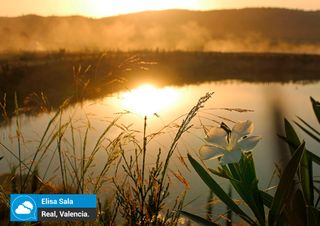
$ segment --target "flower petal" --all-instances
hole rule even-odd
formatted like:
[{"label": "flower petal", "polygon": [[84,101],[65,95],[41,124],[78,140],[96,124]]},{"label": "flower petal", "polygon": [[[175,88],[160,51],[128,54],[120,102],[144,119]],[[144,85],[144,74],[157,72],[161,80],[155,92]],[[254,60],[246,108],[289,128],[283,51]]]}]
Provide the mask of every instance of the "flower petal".
[{"label": "flower petal", "polygon": [[231,134],[231,138],[230,142],[232,146],[235,146],[239,139],[252,133],[254,128],[252,121],[248,120],[247,121],[241,122],[236,123],[233,127],[232,130]]},{"label": "flower petal", "polygon": [[219,146],[224,147],[226,146],[226,142],[227,132],[223,129],[219,127],[212,127],[209,131],[205,140],[210,143],[217,144]]},{"label": "flower petal", "polygon": [[209,145],[204,145],[200,148],[199,152],[200,156],[201,159],[205,160],[213,158],[216,158],[221,156],[226,153],[224,149],[215,146]]},{"label": "flower petal", "polygon": [[241,141],[237,143],[236,148],[241,150],[244,151],[248,151],[253,149],[262,138],[259,136],[252,136],[245,138],[241,140]]},{"label": "flower petal", "polygon": [[241,158],[241,155],[242,153],[240,149],[237,149],[231,152],[225,153],[221,159],[220,162],[223,165],[233,163],[239,162]]}]

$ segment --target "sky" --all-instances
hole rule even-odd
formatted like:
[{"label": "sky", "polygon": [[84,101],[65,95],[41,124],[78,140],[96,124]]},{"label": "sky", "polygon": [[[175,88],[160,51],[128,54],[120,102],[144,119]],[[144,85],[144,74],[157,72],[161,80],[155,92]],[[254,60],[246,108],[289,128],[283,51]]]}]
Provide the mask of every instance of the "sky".
[{"label": "sky", "polygon": [[320,0],[0,0],[0,16],[19,16],[29,14],[35,14],[45,16],[58,15],[56,16],[69,15],[81,15],[96,18],[149,10],[176,9],[204,10],[237,8],[256,7],[276,7],[309,10],[320,10]]}]

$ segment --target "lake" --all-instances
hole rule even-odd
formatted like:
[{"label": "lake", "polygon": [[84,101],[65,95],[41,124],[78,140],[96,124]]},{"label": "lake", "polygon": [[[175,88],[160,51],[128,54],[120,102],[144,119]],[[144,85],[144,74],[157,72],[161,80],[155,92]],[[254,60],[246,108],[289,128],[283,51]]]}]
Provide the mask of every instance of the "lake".
[{"label": "lake", "polygon": [[[186,203],[193,200],[185,209],[204,215],[206,210],[206,201],[209,194],[208,190],[188,163],[189,171],[178,158],[180,155],[188,162],[186,155],[188,153],[197,158],[199,148],[204,144],[204,127],[218,126],[222,121],[232,127],[234,122],[248,120],[253,121],[255,128],[253,134],[262,136],[262,140],[257,146],[253,153],[261,189],[267,188],[275,168],[274,163],[280,164],[285,162],[286,145],[278,138],[278,134],[283,134],[283,118],[285,117],[292,122],[299,116],[304,119],[312,125],[317,125],[309,98],[311,96],[318,100],[320,99],[320,82],[307,83],[299,82],[278,83],[274,82],[245,82],[237,80],[225,80],[178,86],[167,86],[156,88],[157,84],[146,84],[142,82],[128,91],[117,92],[96,100],[87,100],[79,104],[73,105],[64,110],[62,121],[72,120],[76,129],[76,142],[83,143],[83,135],[90,121],[90,128],[87,141],[88,154],[97,138],[113,119],[121,115],[118,124],[129,128],[136,133],[136,138],[142,142],[143,136],[144,115],[147,114],[147,135],[162,131],[149,142],[146,160],[147,167],[152,167],[155,161],[157,149],[161,148],[164,154],[168,149],[177,130],[176,125],[180,124],[185,115],[197,102],[199,98],[209,92],[214,92],[212,97],[198,113],[192,122],[192,128],[181,139],[170,164],[170,171],[179,172],[189,181],[190,187],[188,191]],[[36,145],[54,112],[49,113],[43,113],[33,116],[20,116],[21,134],[23,135],[22,158],[26,160],[30,160]],[[58,180],[60,174],[57,170],[59,160],[55,150],[49,150],[39,167],[47,170],[40,170],[40,175],[46,174],[46,178],[56,177],[52,180]],[[1,127],[1,133],[0,142],[6,145],[9,149],[17,152],[16,131],[16,118],[12,118],[12,124]],[[11,167],[18,164],[17,160],[3,148],[0,148],[0,154],[5,156],[0,167],[0,172],[9,172]],[[90,171],[100,170],[106,160],[106,152],[100,150],[94,158],[95,167]],[[184,187],[177,179],[172,181],[172,196],[182,191]],[[297,129],[299,133],[306,141],[308,150],[314,150],[316,143]],[[66,131],[64,139],[65,151],[72,153],[67,148],[70,141],[70,131]],[[108,135],[110,139],[114,139],[121,130],[115,127]],[[210,167],[214,168],[218,166],[218,160],[209,160],[205,163]],[[107,185],[103,190],[109,193],[113,188]],[[128,148],[128,155],[132,154],[133,149]],[[174,178],[173,173],[169,172],[170,177]],[[226,182],[220,182],[226,186]]]}]

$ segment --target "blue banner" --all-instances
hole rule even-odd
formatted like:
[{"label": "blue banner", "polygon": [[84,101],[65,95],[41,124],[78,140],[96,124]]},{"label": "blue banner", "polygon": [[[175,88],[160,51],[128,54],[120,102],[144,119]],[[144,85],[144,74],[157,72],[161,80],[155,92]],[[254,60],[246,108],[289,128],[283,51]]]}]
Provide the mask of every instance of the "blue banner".
[{"label": "blue banner", "polygon": [[10,221],[29,221],[27,222],[36,221],[60,221],[69,220],[91,221],[96,219],[96,195],[90,194],[10,194]]}]

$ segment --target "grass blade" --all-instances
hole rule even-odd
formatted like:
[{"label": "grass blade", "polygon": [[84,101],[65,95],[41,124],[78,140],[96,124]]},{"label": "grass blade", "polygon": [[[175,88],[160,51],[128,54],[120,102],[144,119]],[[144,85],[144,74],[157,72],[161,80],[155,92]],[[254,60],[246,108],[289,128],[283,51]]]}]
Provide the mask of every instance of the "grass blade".
[{"label": "grass blade", "polygon": [[320,136],[320,132],[318,131],[308,123],[300,117],[298,115],[297,117],[301,122],[315,133]]},{"label": "grass blade", "polygon": [[320,137],[319,137],[307,129],[297,122],[294,123],[297,125],[297,126],[311,137],[316,140],[316,141],[320,143]]},{"label": "grass blade", "polygon": [[250,207],[254,213],[257,218],[260,225],[265,225],[265,216],[263,200],[260,194],[258,187],[258,180],[256,176],[255,166],[251,152],[247,152],[247,153],[243,155],[240,161],[240,172],[243,183],[243,191],[249,194],[248,200],[247,198],[247,203]]},{"label": "grass blade", "polygon": [[[320,157],[318,156],[306,149],[306,152],[310,160],[311,160],[315,163],[319,165],[320,165]],[[293,143],[292,141],[291,141],[286,137],[279,135],[279,139],[280,138],[286,142],[289,146],[291,148],[295,147],[295,146]],[[300,145],[298,145],[296,146],[297,147]]]},{"label": "grass blade", "polygon": [[219,226],[219,224],[214,223],[207,220],[203,218],[198,216],[185,211],[180,211],[180,213],[196,223],[200,225],[209,226]]},{"label": "grass blade", "polygon": [[[310,159],[309,155],[310,151],[306,151],[304,154],[300,163],[299,175],[301,179],[301,184],[303,191],[305,197],[308,204],[313,204],[314,194],[312,189],[313,187],[313,179],[312,162]],[[286,137],[285,139],[289,145],[291,152],[292,152],[297,149],[301,142],[300,141],[295,131],[290,123],[286,120],[285,121],[285,125]]]},{"label": "grass blade", "polygon": [[320,213],[319,209],[316,208],[312,206],[308,206],[310,207],[307,207],[308,215],[308,219],[309,225],[318,225],[320,221]]},{"label": "grass blade", "polygon": [[303,193],[301,189],[297,189],[292,197],[291,206],[292,207],[285,212],[287,212],[287,216],[286,216],[288,223],[288,225],[305,225],[307,221],[307,212],[306,208],[305,199]]},{"label": "grass blade", "polygon": [[282,175],[281,176],[279,184],[275,194],[269,214],[269,225],[274,225],[281,215],[285,206],[287,199],[292,191],[294,187],[294,178],[296,174],[301,160],[305,150],[305,143],[303,142],[298,148],[289,162],[285,168]]},{"label": "grass blade", "polygon": [[[232,226],[232,211],[227,205],[227,213],[226,226]],[[232,187],[230,184],[228,194],[231,199],[232,196]]]},{"label": "grass blade", "polygon": [[22,186],[23,189],[26,185],[26,183],[30,174],[34,164],[35,164],[36,160],[37,157],[41,150],[45,139],[47,135],[48,134],[51,127],[55,121],[58,117],[63,107],[63,104],[60,108],[51,119],[47,125],[47,126],[42,136],[35,153],[31,162],[31,164],[29,168]]},{"label": "grass blade", "polygon": [[285,128],[286,138],[288,141],[289,143],[290,141],[289,147],[291,151],[291,154],[293,154],[296,149],[300,144],[301,143],[299,138],[293,127],[287,119],[284,119]]},{"label": "grass blade", "polygon": [[315,114],[317,118],[319,123],[320,123],[320,103],[312,98],[313,97],[310,97],[311,103],[312,101],[312,106]]},{"label": "grass blade", "polygon": [[[21,158],[22,160],[21,153],[21,136],[22,136],[21,132],[20,123],[19,108],[17,96],[16,92],[15,91],[14,96],[15,109],[16,119],[16,128],[17,144],[18,148],[19,166],[19,177],[21,182],[22,182],[22,171]],[[22,183],[21,183],[19,193],[22,193]]]},{"label": "grass blade", "polygon": [[[19,158],[17,155],[6,146],[2,143],[0,141],[0,147],[1,147],[8,152],[16,159],[27,169],[29,170],[30,169],[28,165],[23,161],[20,159]],[[3,159],[3,156],[2,157]]]},{"label": "grass blade", "polygon": [[252,225],[256,225],[256,223],[245,213],[238,206],[219,185],[208,173],[192,156],[188,154],[188,158],[193,167],[196,171],[198,174],[211,190],[216,194],[218,198],[226,204],[231,210],[237,214],[247,222]]},{"label": "grass blade", "polygon": [[261,197],[262,197],[263,202],[265,206],[268,206],[266,207],[271,208],[273,200],[273,197],[269,194],[267,192],[263,191],[260,190],[259,192]]},{"label": "grass blade", "polygon": [[310,160],[319,165],[320,165],[320,157],[309,151],[307,151],[308,155]]}]

